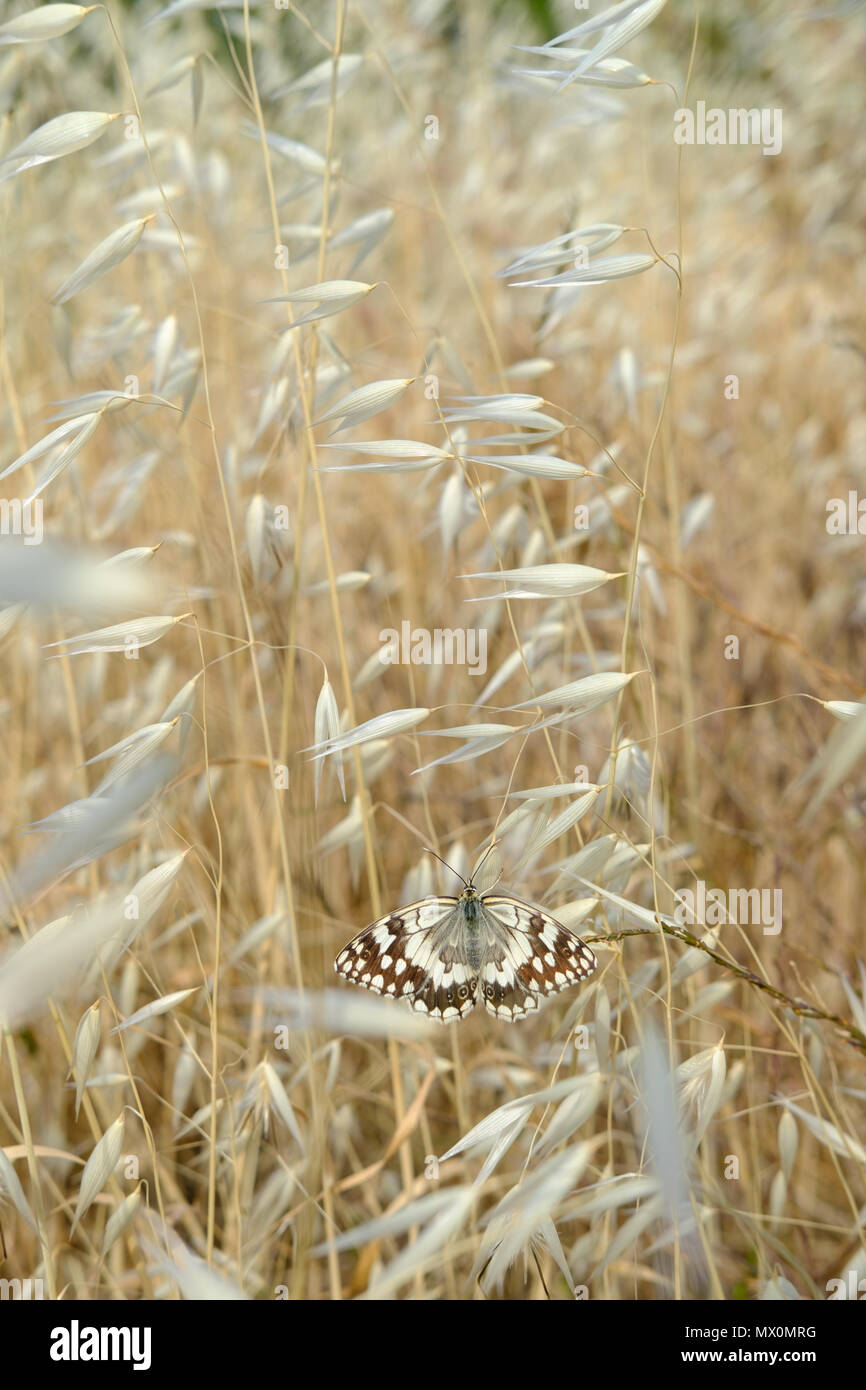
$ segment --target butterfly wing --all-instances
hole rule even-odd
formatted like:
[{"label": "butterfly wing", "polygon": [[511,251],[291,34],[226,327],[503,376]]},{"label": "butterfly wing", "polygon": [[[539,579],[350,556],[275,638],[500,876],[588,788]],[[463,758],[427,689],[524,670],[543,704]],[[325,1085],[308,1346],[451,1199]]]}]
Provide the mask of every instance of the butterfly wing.
[{"label": "butterfly wing", "polygon": [[481,899],[482,918],[487,929],[486,955],[480,972],[479,992],[488,1011],[496,1017],[514,1021],[538,1009],[541,1001],[548,996],[568,988],[591,975],[598,965],[592,951],[579,937],[538,907],[506,895],[489,895]]},{"label": "butterfly wing", "polygon": [[336,957],[335,970],[349,981],[383,995],[405,999],[416,1010],[445,1023],[457,1020],[475,1007],[477,978],[473,976],[461,953],[461,913],[458,899],[453,897],[429,897],[379,919],[351,940]]}]

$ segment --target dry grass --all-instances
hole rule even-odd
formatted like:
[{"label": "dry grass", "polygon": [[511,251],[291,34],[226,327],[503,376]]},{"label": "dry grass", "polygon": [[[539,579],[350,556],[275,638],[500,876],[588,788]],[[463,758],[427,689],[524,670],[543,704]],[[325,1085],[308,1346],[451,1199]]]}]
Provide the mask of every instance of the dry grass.
[{"label": "dry grass", "polygon": [[[0,1070],[0,1278],[41,1277],[48,1297],[400,1298],[825,1299],[831,1278],[865,1277],[864,1078],[862,720],[839,721],[821,702],[860,700],[866,595],[862,537],[828,535],[825,506],[864,477],[863,148],[852,141],[859,80],[856,18],[794,19],[785,5],[731,5],[694,35],[690,6],[669,6],[625,51],[657,84],[621,91],[573,84],[554,97],[508,74],[544,61],[509,47],[546,41],[521,7],[299,3],[289,11],[184,12],[144,28],[148,5],[92,11],[67,35],[0,51],[4,154],[65,111],[124,112],[93,144],[2,183],[2,469],[56,427],[54,401],[87,415],[89,391],[140,392],[110,411],[43,492],[44,545],[0,538],[0,599],[30,604],[1,612],[5,759],[0,777],[4,1056]],[[446,1030],[336,981],[333,956],[362,925],[401,902],[449,887],[424,845],[466,873],[499,826],[504,883],[573,924],[596,945],[599,973],[519,1026],[477,1014]],[[564,428],[537,450],[587,467],[590,477],[534,478],[454,457],[420,472],[322,472],[377,460],[324,444],[408,438],[452,451],[515,426],[447,422],[458,397],[534,392]],[[606,255],[655,253],[651,270],[576,293],[516,288],[497,274],[521,251],[599,221],[628,229]],[[461,742],[427,733],[480,722],[529,727],[536,715],[513,706],[601,669],[639,673],[602,707],[416,775]],[[696,104],[782,108],[784,152],[674,144],[673,109]],[[699,881],[723,889],[782,889],[783,927],[674,924],[675,892]],[[382,629],[484,628],[488,667],[377,664]],[[326,672],[344,730],[398,710],[430,710],[412,729],[348,747],[345,805],[330,756],[316,797],[309,747],[335,730],[315,714]],[[622,575],[580,597],[501,600],[499,582],[463,577],[556,562]],[[541,802],[515,823],[516,793],[584,778],[602,787],[593,810],[538,851],[545,825],[576,797]],[[367,383],[411,378],[387,409],[339,434],[311,422]],[[59,307],[51,299],[104,237],[146,218],[138,243]],[[374,287],[336,315],[282,331],[314,305],[264,300],[347,278]],[[112,761],[87,761],[144,728],[135,766],[101,786]],[[59,449],[4,479],[5,496],[26,498]],[[703,527],[683,544],[690,503],[712,499]],[[371,246],[339,232],[375,212]],[[33,824],[78,801],[75,826]],[[141,546],[111,577],[96,562]],[[476,707],[487,681],[508,661],[508,678]],[[72,641],[120,623],[120,640]],[[13,948],[73,913],[23,955]],[[590,505],[590,533],[573,528],[578,505]],[[560,31],[587,17],[559,5]],[[319,83],[284,89],[323,62]]]}]

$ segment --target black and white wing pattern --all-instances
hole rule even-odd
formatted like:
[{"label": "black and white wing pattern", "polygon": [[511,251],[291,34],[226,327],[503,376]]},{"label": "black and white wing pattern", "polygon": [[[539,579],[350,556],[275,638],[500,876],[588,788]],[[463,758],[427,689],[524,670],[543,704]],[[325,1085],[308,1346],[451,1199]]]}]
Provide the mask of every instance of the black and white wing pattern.
[{"label": "black and white wing pattern", "polygon": [[431,896],[383,917],[352,939],[337,956],[334,968],[349,981],[380,994],[406,1000],[416,1010],[446,1024],[461,1019],[482,1000],[488,1012],[500,1019],[515,1021],[538,1009],[543,998],[572,986],[592,974],[597,964],[594,954],[580,938],[541,909],[507,895],[479,894],[470,883],[459,898]]},{"label": "black and white wing pattern", "polygon": [[334,969],[348,980],[383,995],[405,999],[415,1009],[445,1023],[457,1020],[475,1008],[477,980],[459,950],[461,918],[460,900],[453,897],[431,897],[412,904],[378,920],[351,940],[337,956]]},{"label": "black and white wing pattern", "polygon": [[490,894],[479,899],[482,919],[487,929],[487,950],[479,981],[479,993],[488,1011],[498,1018],[515,1021],[538,1009],[544,998],[568,988],[591,975],[597,967],[596,956],[579,937],[541,909],[509,896]]}]

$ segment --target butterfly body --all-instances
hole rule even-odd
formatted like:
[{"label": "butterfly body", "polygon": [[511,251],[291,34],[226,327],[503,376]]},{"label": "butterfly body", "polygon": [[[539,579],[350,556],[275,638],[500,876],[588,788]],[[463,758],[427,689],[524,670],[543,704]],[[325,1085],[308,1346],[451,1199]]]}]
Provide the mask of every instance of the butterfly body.
[{"label": "butterfly body", "polygon": [[505,894],[481,893],[469,882],[459,897],[431,896],[377,920],[347,944],[338,955],[334,969],[351,982],[381,994],[406,1000],[415,1009],[445,1023],[459,1020],[481,1003],[496,1017],[513,1021],[537,1010],[544,997],[576,984],[596,970],[596,960],[589,947],[542,909]]},{"label": "butterfly body", "polygon": [[462,910],[465,935],[464,944],[467,963],[476,972],[480,970],[483,960],[483,947],[478,898],[475,888],[467,887],[457,901]]}]

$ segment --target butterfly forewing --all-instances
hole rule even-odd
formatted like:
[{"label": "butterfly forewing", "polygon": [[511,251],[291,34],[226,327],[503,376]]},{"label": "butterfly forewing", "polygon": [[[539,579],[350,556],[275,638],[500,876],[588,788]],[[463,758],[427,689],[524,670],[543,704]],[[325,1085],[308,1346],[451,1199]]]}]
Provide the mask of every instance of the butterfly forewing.
[{"label": "butterfly forewing", "polygon": [[470,884],[460,897],[429,897],[379,919],[350,941],[337,957],[334,968],[349,981],[384,995],[406,999],[415,1009],[446,1023],[464,1017],[481,999],[494,1017],[515,1021],[536,1010],[545,997],[570,987],[595,971],[596,957],[580,938],[537,907],[507,895],[478,894]]},{"label": "butterfly forewing", "polygon": [[491,894],[480,900],[491,944],[481,975],[480,992],[489,1013],[512,1021],[538,1009],[543,998],[568,988],[593,973],[598,963],[593,953],[580,938],[541,909],[509,896]]},{"label": "butterfly forewing", "polygon": [[477,981],[459,952],[460,919],[459,899],[451,897],[434,897],[412,904],[378,920],[350,941],[337,957],[334,968],[347,979],[380,994],[407,1000],[417,1010],[445,1022],[460,1018],[475,1006]]}]

